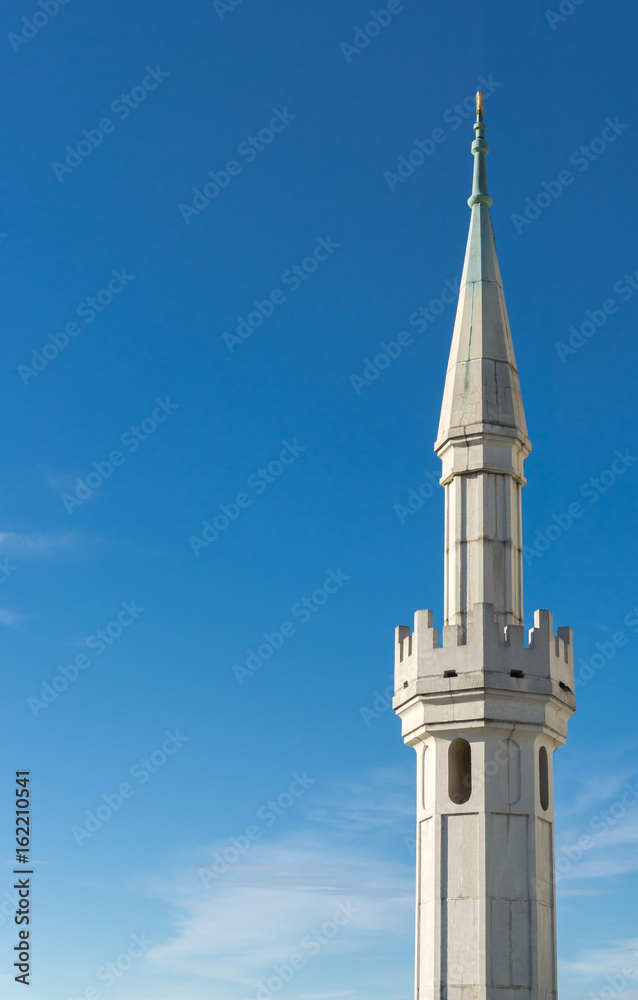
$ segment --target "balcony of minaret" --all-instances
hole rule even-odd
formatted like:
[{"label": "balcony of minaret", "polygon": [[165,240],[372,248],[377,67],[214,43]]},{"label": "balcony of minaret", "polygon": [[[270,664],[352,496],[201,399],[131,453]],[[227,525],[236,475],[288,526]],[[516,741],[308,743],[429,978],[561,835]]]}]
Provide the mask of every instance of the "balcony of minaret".
[{"label": "balcony of minaret", "polygon": [[500,626],[495,622],[492,604],[475,604],[467,625],[467,642],[462,642],[462,628],[456,625],[442,628],[442,645],[439,645],[439,630],[433,626],[433,613],[428,610],[416,611],[412,633],[407,625],[396,628],[394,709],[402,716],[404,737],[416,726],[447,725],[451,722],[485,724],[487,718],[509,722],[550,727],[559,743],[563,744],[567,734],[567,721],[575,709],[572,634],[571,627],[561,627],[554,633],[551,612],[542,609],[535,612],[533,628],[529,630],[529,644],[525,646],[523,626]]}]

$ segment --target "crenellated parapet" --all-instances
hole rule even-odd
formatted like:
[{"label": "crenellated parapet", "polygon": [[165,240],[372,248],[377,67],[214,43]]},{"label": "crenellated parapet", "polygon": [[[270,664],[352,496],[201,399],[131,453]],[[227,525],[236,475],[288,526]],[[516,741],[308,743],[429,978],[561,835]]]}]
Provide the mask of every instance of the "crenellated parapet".
[{"label": "crenellated parapet", "polygon": [[[410,717],[408,732],[418,717],[423,723],[444,724],[457,720],[484,722],[489,716],[507,723],[549,726],[558,742],[563,742],[567,734],[567,720],[575,710],[572,633],[570,627],[561,627],[554,633],[552,614],[546,610],[537,610],[526,647],[523,626],[500,626],[494,619],[492,604],[475,604],[464,631],[459,625],[442,627],[442,645],[430,610],[416,611],[413,632],[406,625],[396,628],[394,709],[403,717]],[[423,710],[414,711],[418,703],[423,703]]]}]

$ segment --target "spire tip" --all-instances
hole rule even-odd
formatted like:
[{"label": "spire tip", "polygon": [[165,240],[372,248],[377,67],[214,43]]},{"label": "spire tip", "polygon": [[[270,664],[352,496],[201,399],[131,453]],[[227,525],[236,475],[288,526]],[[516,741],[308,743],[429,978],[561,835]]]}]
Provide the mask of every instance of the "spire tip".
[{"label": "spire tip", "polygon": [[472,207],[476,204],[483,204],[489,208],[492,203],[492,199],[488,192],[486,167],[485,158],[490,148],[484,137],[486,129],[483,117],[484,109],[484,94],[480,89],[476,94],[476,121],[474,125],[475,139],[472,145],[471,150],[475,158],[474,165],[474,173],[472,194],[467,203]]}]

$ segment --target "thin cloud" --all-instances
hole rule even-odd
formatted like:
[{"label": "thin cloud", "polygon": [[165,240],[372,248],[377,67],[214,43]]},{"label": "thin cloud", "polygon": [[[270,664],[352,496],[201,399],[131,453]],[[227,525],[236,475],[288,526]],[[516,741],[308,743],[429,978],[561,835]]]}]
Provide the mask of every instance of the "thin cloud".
[{"label": "thin cloud", "polygon": [[629,760],[618,759],[625,756],[628,748],[617,749],[609,755],[605,768],[599,765],[594,769],[584,756],[581,765],[584,776],[579,780],[574,797],[569,801],[559,800],[557,804],[563,817],[581,817],[587,812],[591,813],[604,805],[608,799],[615,797],[620,793],[626,782],[636,778],[635,752],[630,749],[631,756]]},{"label": "thin cloud", "polygon": [[[638,779],[633,748],[629,750],[615,747],[608,754],[603,766],[599,763],[595,771],[582,767],[587,775],[576,787],[570,817],[570,827],[561,831],[556,843],[557,888],[560,894],[568,893],[575,881],[598,880],[628,875],[638,870]],[[560,817],[569,811],[559,801],[556,809]]]},{"label": "thin cloud", "polygon": [[328,791],[314,796],[309,811],[310,816],[313,822],[329,826],[347,835],[377,834],[380,840],[408,832],[413,833],[415,818],[413,777],[407,768],[403,770],[377,770],[365,781],[346,780],[333,783]]},{"label": "thin cloud", "polygon": [[[590,836],[593,845],[586,850],[578,848],[578,836],[570,840],[563,839],[557,844],[556,857],[558,877],[557,891],[562,895],[568,894],[574,881],[598,880],[632,873],[638,871],[638,815],[630,817],[619,823],[618,827],[596,836],[591,836],[591,831],[586,831],[586,836]],[[568,868],[566,865],[565,858],[572,860]]]},{"label": "thin cloud", "polygon": [[29,534],[23,534],[10,531],[0,532],[0,552],[18,555],[49,555],[61,549],[70,547],[76,541],[76,535],[72,532],[62,532],[52,531]]},{"label": "thin cloud", "polygon": [[[588,948],[587,952],[577,960],[561,962],[561,969],[565,972],[575,976],[592,977],[604,977],[623,969],[628,978],[638,980],[638,938],[613,941],[603,947],[595,948]],[[630,974],[629,969],[633,970]]]},{"label": "thin cloud", "polygon": [[[284,827],[268,829],[219,877],[204,884],[199,871],[215,864],[215,855],[229,847],[229,839],[206,845],[189,845],[181,849],[179,866],[163,875],[136,882],[137,890],[169,907],[173,933],[149,951],[142,974],[146,982],[156,977],[159,986],[188,982],[195,996],[242,1000],[254,997],[261,983],[273,976],[274,966],[286,966],[291,956],[300,953],[307,959],[294,994],[299,1000],[332,1000],[361,995],[380,997],[372,968],[384,952],[395,977],[405,967],[410,983],[414,911],[414,865],[404,848],[403,837],[414,829],[413,791],[405,774],[381,770],[364,780],[335,782],[322,791],[318,783],[300,804],[294,833]],[[304,941],[333,922],[334,915],[347,913],[343,926],[313,954]],[[366,980],[357,990],[351,988],[354,964]],[[365,834],[365,847],[361,848],[361,833]]]},{"label": "thin cloud", "polygon": [[[230,837],[212,844],[183,844],[168,871],[129,883],[129,889],[157,901],[170,915],[170,929],[122,985],[122,1000],[225,1000],[254,1000],[260,988],[300,949],[303,938],[327,924],[340,903],[350,908],[353,916],[280,993],[282,1000],[333,1000],[364,996],[374,1000],[407,995],[413,970],[414,861],[405,850],[403,837],[414,834],[413,778],[408,767],[395,771],[378,771],[364,779],[317,783],[285,821],[269,830],[219,876],[204,885],[198,870],[215,864],[214,855],[229,847]],[[635,816],[631,810],[573,869],[573,877],[598,879],[593,894],[605,891],[600,880],[611,864],[630,866],[638,834],[638,806]],[[561,964],[562,974],[570,976],[582,998],[614,970],[638,961],[631,956],[638,940],[614,942]],[[560,881],[558,890],[579,895],[588,893],[591,885]],[[633,980],[628,976],[627,987],[617,993],[616,1000],[638,1000]],[[581,835],[593,813],[586,810],[574,832]],[[609,802],[604,793],[596,805]],[[237,840],[242,831],[230,830]]]},{"label": "thin cloud", "polygon": [[[154,882],[151,894],[175,907],[177,932],[169,942],[153,949],[148,958],[157,968],[179,976],[189,972],[208,979],[253,988],[274,964],[286,962],[292,953],[301,950],[301,940],[331,919],[340,904],[352,909],[353,917],[326,949],[327,954],[359,952],[376,946],[380,936],[403,936],[408,930],[412,915],[414,889],[411,869],[388,865],[388,858],[329,843],[306,831],[270,844],[257,842],[251,850],[250,864],[237,865],[207,889],[193,870],[179,874],[170,882]],[[203,865],[211,863],[208,858],[201,858]]]},{"label": "thin cloud", "polygon": [[301,994],[298,1000],[336,1000],[336,998],[342,998],[356,995],[354,991],[344,991],[340,992],[317,993],[309,994]]},{"label": "thin cloud", "polygon": [[0,608],[0,624],[10,628],[19,628],[21,624],[26,618],[26,616],[8,608]]}]

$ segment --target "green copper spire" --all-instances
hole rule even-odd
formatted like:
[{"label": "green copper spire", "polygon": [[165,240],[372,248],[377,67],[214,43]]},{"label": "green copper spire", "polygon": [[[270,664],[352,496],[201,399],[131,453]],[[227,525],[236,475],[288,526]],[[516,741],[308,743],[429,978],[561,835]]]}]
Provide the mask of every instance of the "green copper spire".
[{"label": "green copper spire", "polygon": [[488,193],[486,163],[486,156],[490,150],[484,135],[486,126],[483,120],[483,93],[479,90],[476,96],[477,118],[474,127],[476,137],[471,147],[471,151],[474,156],[473,188],[471,197],[467,200],[470,208],[477,204],[484,204],[489,208],[494,201]]}]

